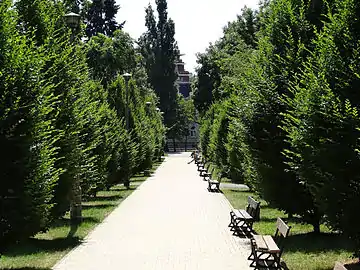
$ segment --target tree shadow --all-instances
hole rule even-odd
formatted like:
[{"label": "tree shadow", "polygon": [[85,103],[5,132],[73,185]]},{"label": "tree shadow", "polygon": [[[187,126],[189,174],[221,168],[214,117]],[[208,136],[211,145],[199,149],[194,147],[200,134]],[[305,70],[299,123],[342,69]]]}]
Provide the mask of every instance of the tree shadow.
[{"label": "tree shadow", "polygon": [[[67,249],[75,247],[81,243],[80,237],[68,237],[64,238],[57,238],[49,240],[47,239],[43,239],[31,238],[18,244],[11,247],[3,254],[9,257],[14,257],[35,254],[33,253],[48,252],[52,252],[63,251]],[[20,268],[23,269],[28,269],[26,268]]]},{"label": "tree shadow", "polygon": [[91,217],[83,217],[82,220],[83,223],[94,223],[96,224],[101,222],[102,221],[97,218]]},{"label": "tree shadow", "polygon": [[[63,216],[63,218],[56,220],[50,227],[50,228],[65,227],[71,227],[75,225],[71,224],[71,220],[68,218],[64,218]],[[86,216],[82,218],[82,222],[93,223],[99,223],[100,221],[99,219],[92,217],[86,217]],[[83,204],[82,208],[85,209],[92,208],[96,208],[97,206],[98,205],[90,206],[84,206]],[[111,205],[108,206],[111,207]]]},{"label": "tree shadow", "polygon": [[[137,178],[131,180],[131,183],[140,183],[145,181],[146,180],[142,177],[140,178],[137,179]],[[126,189],[118,189],[119,191],[124,190]]]},{"label": "tree shadow", "polygon": [[[228,190],[232,191],[230,192],[239,193],[246,193],[247,196],[250,192],[251,194],[251,191],[244,189],[237,189],[229,188]],[[251,196],[253,196],[252,194]]]},{"label": "tree shadow", "polygon": [[322,233],[318,234],[312,232],[304,234],[299,234],[291,235],[286,238],[285,248],[287,253],[301,252],[312,253],[321,253],[325,251],[337,251],[341,252],[341,251],[345,250],[350,252],[354,250],[353,247],[348,239],[342,235],[334,233]]},{"label": "tree shadow", "polygon": [[86,200],[88,201],[109,201],[118,200],[123,198],[123,196],[119,195],[110,195],[106,196],[103,196],[91,197]]},{"label": "tree shadow", "polygon": [[264,205],[260,204],[260,208],[263,209],[276,209],[276,208],[269,205],[268,204]]},{"label": "tree shadow", "polygon": [[[112,191],[125,191],[126,189],[126,187],[122,186],[121,187],[117,186],[115,187],[113,187],[109,190]],[[134,181],[129,181],[132,182]]]},{"label": "tree shadow", "polygon": [[52,228],[65,227],[70,226],[70,219],[66,218],[61,218],[56,220],[51,224],[50,228]]},{"label": "tree shadow", "polygon": [[82,205],[82,209],[84,210],[89,209],[104,209],[111,208],[117,206],[117,204],[95,204],[93,205]]},{"label": "tree shadow", "polygon": [[264,222],[274,224],[274,228],[276,225],[277,217],[262,217],[261,215],[261,211],[260,213],[260,222]]}]

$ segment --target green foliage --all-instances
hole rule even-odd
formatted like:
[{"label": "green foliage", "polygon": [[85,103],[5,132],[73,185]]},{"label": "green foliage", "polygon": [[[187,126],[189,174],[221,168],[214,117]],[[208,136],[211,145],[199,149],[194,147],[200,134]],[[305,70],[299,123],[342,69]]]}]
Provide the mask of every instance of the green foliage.
[{"label": "green foliage", "polygon": [[216,106],[212,105],[201,120],[200,124],[200,146],[202,154],[208,161],[213,161],[214,156],[211,156],[210,149],[211,132],[212,130],[215,118],[216,110]]},{"label": "green foliage", "polygon": [[217,103],[213,105],[214,115],[214,119],[211,128],[209,136],[208,155],[212,157],[212,162],[216,164],[220,169],[222,173],[228,173],[227,154],[226,147],[229,122],[229,117],[227,114],[228,105],[226,101],[221,103]]},{"label": "green foliage", "polygon": [[[135,81],[129,81],[129,98],[129,122],[131,143],[128,147],[126,156],[130,159],[128,163],[124,162],[123,164],[127,164],[130,166],[124,170],[130,174],[140,172],[150,168],[152,166],[154,159],[158,159],[162,153],[165,129],[162,124],[162,118],[160,113],[156,109],[156,96],[150,91],[142,91],[135,83]],[[118,117],[124,117],[125,113],[126,88],[124,80],[119,77],[108,89],[108,100],[110,105],[117,113]],[[131,156],[134,159],[131,161]]]},{"label": "green foliage", "polygon": [[[64,28],[63,17],[65,10],[63,3],[44,0],[31,2],[25,0],[13,2],[5,0],[0,3],[0,143],[3,150],[1,156],[2,160],[0,190],[1,211],[0,216],[0,234],[1,248],[5,248],[9,243],[18,241],[47,229],[52,221],[66,213],[75,197],[74,188],[80,183],[83,197],[93,195],[94,189],[98,191],[126,181],[135,173],[151,168],[155,159],[159,159],[163,153],[165,131],[161,114],[156,111],[157,98],[153,90],[147,86],[145,70],[140,65],[141,60],[136,55],[133,42],[127,34],[121,31],[115,32],[112,40],[101,34],[92,38],[88,44],[81,42],[72,34]],[[122,78],[116,75],[125,71],[132,71],[134,79],[129,82],[129,103],[125,102],[126,87]],[[126,130],[124,118],[125,109],[128,104],[130,111],[130,129]],[[65,6],[74,8],[79,5],[78,1],[66,1]],[[106,6],[112,1],[105,1]]]},{"label": "green foliage", "polygon": [[357,257],[360,253],[360,243],[359,218],[353,215],[356,205],[360,204],[360,185],[359,174],[357,169],[360,164],[359,153],[359,119],[358,112],[359,100],[354,91],[359,83],[359,77],[355,67],[359,65],[359,24],[355,19],[359,15],[360,5],[355,1],[337,1],[336,6],[337,13],[329,16],[329,20],[315,42],[316,47],[314,52],[304,66],[304,70],[293,84],[292,89],[294,97],[287,99],[290,109],[284,116],[284,129],[288,135],[289,147],[285,150],[285,154],[291,167],[315,197],[317,205],[325,213],[325,217],[329,225],[335,230],[339,230],[351,238],[357,245]]},{"label": "green foliage", "polygon": [[0,90],[1,94],[0,105],[0,130],[1,158],[2,164],[0,172],[1,177],[0,188],[1,206],[0,221],[0,240],[3,244],[7,244],[15,238],[20,239],[33,235],[48,226],[50,219],[51,202],[53,186],[58,180],[61,169],[55,167],[57,150],[56,144],[59,139],[59,132],[54,125],[54,111],[58,102],[58,97],[53,94],[53,85],[48,84],[45,80],[46,74],[41,72],[47,57],[45,51],[36,47],[34,41],[18,34],[14,20],[16,13],[10,9],[10,1],[2,1],[0,5],[0,49],[1,53],[0,74]]},{"label": "green foliage", "polygon": [[51,1],[45,0],[31,1],[33,0],[20,0],[15,2],[15,6],[18,12],[18,20],[17,25],[21,32],[27,34],[30,39],[34,34],[35,40],[38,45],[42,45],[45,41],[58,26],[61,19],[62,9],[61,5]]},{"label": "green foliage", "polygon": [[[204,154],[223,170],[228,171],[233,180],[245,182],[272,206],[289,214],[300,216],[302,221],[311,224],[317,233],[320,229],[319,223],[323,220],[334,230],[347,236],[358,246],[354,250],[359,257],[360,237],[359,220],[355,212],[360,203],[358,166],[359,168],[359,96],[356,90],[359,85],[359,26],[360,4],[352,0],[332,2],[299,0],[269,0],[255,13],[245,10],[237,22],[229,23],[223,38],[209,48],[206,53],[199,56],[198,76],[194,102],[203,115],[201,131],[201,147]],[[256,20],[250,19],[256,14]]]},{"label": "green foliage", "polygon": [[[199,66],[197,70],[197,78],[193,97],[196,108],[202,114],[211,106],[212,102],[228,98],[232,94],[231,88],[223,87],[221,86],[224,80],[224,76],[229,72],[232,72],[232,66],[235,59],[240,59],[233,56],[239,53],[247,50],[248,54],[251,50],[257,47],[257,39],[256,34],[259,29],[259,18],[257,12],[245,7],[242,11],[242,14],[238,16],[237,20],[228,24],[224,29],[224,36],[214,44],[211,44],[205,53],[199,53],[197,56],[197,62]],[[242,57],[249,57],[245,52]]]},{"label": "green foliage", "polygon": [[87,7],[86,14],[86,35],[90,38],[100,33],[105,35],[109,37],[113,36],[114,32],[119,29],[123,27],[124,23],[120,24],[117,23],[115,17],[120,7],[121,6],[117,5],[115,0],[92,0]]},{"label": "green foliage", "polygon": [[144,59],[143,61],[150,85],[153,87],[159,99],[159,107],[164,114],[164,124],[169,129],[176,124],[177,118],[176,108],[180,105],[177,104],[178,98],[178,91],[175,85],[177,77],[175,69],[175,63],[179,56],[179,54],[175,38],[175,24],[168,16],[166,0],[156,0],[158,18],[157,22],[151,5],[149,5],[146,10],[146,22],[147,30],[141,37],[139,41],[140,51]]},{"label": "green foliage", "polygon": [[90,69],[91,74],[94,79],[102,81],[102,83],[105,87],[112,82],[111,81],[115,80],[118,74],[123,74],[127,72],[133,72],[136,66],[135,51],[133,41],[127,33],[118,30],[113,33],[113,37],[108,37],[100,33],[92,37],[86,45],[87,47],[87,63]]}]

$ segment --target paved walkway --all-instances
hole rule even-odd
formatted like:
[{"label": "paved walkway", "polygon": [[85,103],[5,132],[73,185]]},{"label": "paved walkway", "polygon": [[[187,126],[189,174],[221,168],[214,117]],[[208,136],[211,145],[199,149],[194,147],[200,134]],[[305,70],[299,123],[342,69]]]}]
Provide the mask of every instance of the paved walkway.
[{"label": "paved walkway", "polygon": [[85,242],[62,259],[53,269],[58,270],[101,269],[142,270],[170,270],[174,269],[189,270],[199,269],[204,270],[245,270],[250,269],[247,257],[250,251],[249,241],[232,236],[228,228],[230,205],[222,193],[211,193],[207,191],[207,183],[201,180],[197,173],[195,164],[186,164],[190,159],[188,153],[170,155],[151,178],[146,181],[112,212],[88,237]]}]

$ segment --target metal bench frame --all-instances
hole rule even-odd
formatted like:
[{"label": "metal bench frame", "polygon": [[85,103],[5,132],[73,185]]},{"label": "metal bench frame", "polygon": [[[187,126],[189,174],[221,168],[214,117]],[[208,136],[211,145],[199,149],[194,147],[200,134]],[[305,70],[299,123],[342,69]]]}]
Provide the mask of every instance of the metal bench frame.
[{"label": "metal bench frame", "polygon": [[205,159],[206,158],[201,157],[198,163],[197,162],[198,169],[196,169],[200,172],[200,176],[203,177],[203,174],[207,172],[206,163],[207,163]]},{"label": "metal bench frame", "polygon": [[[281,269],[280,260],[281,260],[281,256],[283,252],[283,246],[284,240],[289,234],[291,227],[286,224],[282,219],[278,217],[276,225],[276,231],[274,237],[269,236],[265,236],[267,238],[263,238],[264,244],[265,242],[268,248],[263,248],[258,247],[257,243],[255,238],[251,239],[251,247],[252,251],[248,259],[252,261],[250,265],[256,269],[260,269],[265,267],[268,269]],[[269,245],[272,245],[272,248],[270,249]],[[265,237],[261,235],[260,238]]]},{"label": "metal bench frame", "polygon": [[[212,174],[213,173],[205,173],[207,174],[203,174],[204,180],[208,182],[208,191],[212,192],[213,191],[220,191],[220,185],[223,175],[222,173],[219,173],[216,180],[215,180],[211,178]],[[211,171],[214,172],[214,169]]]},{"label": "metal bench frame", "polygon": [[[252,229],[254,221],[259,219],[260,211],[260,202],[257,201],[250,196],[248,196],[248,204],[245,210],[248,215],[250,215],[246,217],[240,212],[245,211],[242,209],[234,209],[230,211],[230,222],[228,226],[233,233],[234,234],[239,234],[242,232],[241,231],[245,233],[250,233],[254,230]],[[236,211],[237,212],[241,215],[237,215]]]}]

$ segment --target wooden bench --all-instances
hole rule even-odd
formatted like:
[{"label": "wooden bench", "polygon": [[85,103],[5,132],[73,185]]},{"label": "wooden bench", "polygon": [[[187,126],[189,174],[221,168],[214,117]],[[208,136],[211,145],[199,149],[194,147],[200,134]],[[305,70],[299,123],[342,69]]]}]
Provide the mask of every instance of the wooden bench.
[{"label": "wooden bench", "polygon": [[200,172],[200,176],[203,177],[203,174],[207,172],[206,163],[207,163],[205,159],[206,158],[201,157],[200,163],[199,161],[198,164],[198,171]]},{"label": "wooden bench", "polygon": [[213,174],[215,169],[215,167],[212,167],[210,172],[207,170],[202,172],[202,176],[204,181],[208,181],[209,177],[210,179]]},{"label": "wooden bench", "polygon": [[203,174],[204,180],[206,180],[208,183],[208,191],[212,192],[213,191],[220,191],[220,185],[223,175],[222,173],[219,173],[216,180],[214,179],[212,179],[212,174],[214,171],[214,169],[212,169],[212,173],[207,173]]},{"label": "wooden bench", "polygon": [[246,208],[247,209],[233,209],[230,213],[230,223],[228,226],[232,229],[229,229],[235,233],[233,234],[239,234],[241,231],[246,234],[246,233],[250,233],[254,230],[252,229],[254,221],[259,219],[260,211],[260,202],[257,201],[250,196],[248,196],[248,204]]},{"label": "wooden bench", "polygon": [[205,164],[206,163],[204,158],[202,157],[204,156],[199,155],[197,158],[197,164],[196,162],[199,171],[200,168],[204,168]]},{"label": "wooden bench", "polygon": [[282,219],[278,217],[276,224],[276,231],[274,237],[267,235],[254,235],[251,241],[251,247],[252,251],[248,259],[253,261],[250,265],[256,269],[265,268],[263,267],[274,269],[281,269],[280,262],[281,256],[283,252],[283,241],[289,234],[291,227],[286,224]]}]

